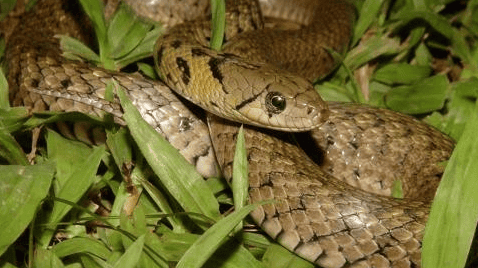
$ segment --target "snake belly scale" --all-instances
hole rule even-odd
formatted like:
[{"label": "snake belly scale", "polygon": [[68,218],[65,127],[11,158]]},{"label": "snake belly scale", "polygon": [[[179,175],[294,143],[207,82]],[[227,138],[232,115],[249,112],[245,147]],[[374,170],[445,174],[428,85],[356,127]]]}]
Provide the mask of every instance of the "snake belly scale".
[{"label": "snake belly scale", "polygon": [[[315,164],[288,135],[255,127],[246,127],[245,132],[250,170],[250,201],[255,202],[272,199],[276,202],[261,207],[252,213],[252,217],[263,230],[284,246],[302,257],[323,267],[419,267],[422,236],[429,211],[429,201],[411,199],[416,195],[413,190],[405,199],[397,200],[383,195],[382,186],[388,183],[387,174],[392,174],[392,179],[402,179],[406,189],[440,179],[442,169],[437,163],[448,158],[454,144],[448,137],[414,119],[394,112],[351,104],[324,103],[309,91],[304,91],[305,98],[296,105],[287,103],[286,108],[297,106],[300,117],[309,116],[310,120],[298,120],[295,131],[309,129],[327,121],[312,133],[320,147],[324,147],[323,166]],[[107,81],[115,80],[125,87],[128,95],[146,120],[161,133],[205,175],[213,173],[205,166],[213,166],[214,156],[206,125],[187,109],[164,83],[151,81],[139,76],[108,71],[79,62],[68,61],[63,58],[54,34],[67,34],[85,40],[83,29],[78,22],[77,7],[69,1],[40,0],[27,17],[8,38],[6,55],[9,71],[10,100],[13,105],[27,107],[32,111],[51,110],[78,111],[91,114],[113,113],[117,123],[122,124],[120,107],[116,102],[104,101],[104,92]],[[185,49],[170,62],[182,68],[175,77],[167,70],[162,73],[171,87],[196,83],[191,64],[194,55],[210,71],[207,79],[213,83],[237,83],[240,79],[226,77],[232,69],[246,67],[238,72],[258,70],[282,77],[265,82],[266,87],[273,81],[284,81],[291,86],[310,89],[310,80],[329,71],[335,65],[323,48],[343,50],[350,31],[350,6],[342,1],[308,1],[314,8],[305,8],[302,24],[319,23],[319,27],[302,27],[303,31],[283,33],[292,36],[287,40],[300,39],[307,46],[321,48],[313,55],[321,57],[324,69],[317,71],[311,67],[303,71],[294,67],[284,72],[280,63],[274,63],[280,53],[292,59],[291,43],[280,49],[279,43],[265,49],[274,52],[266,56],[260,45],[256,48],[248,41],[242,41],[241,34],[228,38],[232,47],[222,54],[205,50],[202,37],[195,38],[181,30],[169,32],[169,47]],[[233,146],[238,124],[211,116],[210,131],[218,163],[227,179],[231,179]],[[243,108],[257,100],[272,99],[279,92],[278,112],[266,112],[264,116],[252,112],[253,125],[261,125],[264,120],[269,122],[272,129],[284,129],[289,119],[270,120],[274,114],[282,114],[284,88],[267,91],[262,88],[255,93],[252,87],[245,97],[251,100],[241,105],[244,99],[239,99],[231,108]],[[245,33],[245,39],[255,38],[267,40],[268,29],[258,29],[259,37],[253,37],[255,31]],[[280,6],[269,13],[290,14],[279,10],[294,9],[280,0]],[[158,45],[157,59],[161,62],[168,53]],[[303,36],[314,35],[313,46]],[[383,163],[392,163],[390,170],[382,170]],[[264,63],[255,63],[256,56],[264,58]],[[263,102],[257,106],[264,111],[268,109]],[[365,185],[372,193],[356,188]],[[258,82],[241,79],[247,83]],[[305,77],[299,79],[293,73]],[[242,62],[241,57],[250,58]],[[369,176],[375,178],[367,182]],[[245,42],[236,46],[231,44]]]}]

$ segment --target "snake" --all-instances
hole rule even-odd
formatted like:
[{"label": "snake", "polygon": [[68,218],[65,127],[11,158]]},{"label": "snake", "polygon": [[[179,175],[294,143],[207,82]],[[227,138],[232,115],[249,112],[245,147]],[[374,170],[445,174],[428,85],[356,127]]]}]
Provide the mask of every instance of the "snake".
[{"label": "snake", "polygon": [[[239,4],[231,19],[239,22],[231,36],[226,34],[227,44],[221,52],[210,50],[204,42],[210,37],[204,20],[184,21],[193,14],[189,7],[193,6],[201,16],[208,9],[197,3],[188,3],[185,8],[172,11],[165,16],[175,20],[166,34],[157,42],[155,52],[156,64],[164,81],[153,81],[140,75],[107,70],[79,61],[68,60],[63,57],[56,34],[65,34],[91,44],[93,38],[76,1],[39,0],[33,9],[20,17],[13,31],[5,30],[13,27],[2,27],[7,43],[5,57],[8,67],[7,75],[12,106],[25,106],[31,113],[43,111],[74,111],[100,116],[111,114],[117,124],[125,125],[117,97],[112,101],[105,98],[106,85],[112,80],[121,85],[144,119],[170,142],[204,176],[214,175],[219,165],[225,179],[231,182],[235,142],[239,125],[243,123],[249,169],[249,198],[251,203],[274,200],[258,207],[250,216],[270,237],[299,256],[322,267],[420,267],[422,241],[432,198],[444,168],[439,163],[448,159],[455,145],[452,139],[417,119],[393,111],[357,104],[323,102],[312,90],[311,80],[329,73],[336,64],[328,50],[344,51],[347,47],[355,11],[349,3],[341,1],[299,1],[293,5],[288,1],[267,2],[260,7],[253,3],[252,14],[296,20],[300,27],[279,31],[263,28],[261,18],[257,21]],[[199,106],[209,111],[208,126],[183,98],[198,102]],[[390,187],[396,179],[403,183],[404,199],[390,197]],[[205,90],[216,85],[210,99],[186,94],[197,90]],[[292,63],[296,53],[298,58],[312,59],[313,63]],[[232,89],[242,86],[246,89],[238,93]],[[293,135],[278,130],[287,130],[299,132]],[[259,29],[248,30],[249,24]],[[305,47],[313,49],[305,54]],[[243,19],[249,22],[241,27]],[[202,80],[206,85],[197,85]]]}]

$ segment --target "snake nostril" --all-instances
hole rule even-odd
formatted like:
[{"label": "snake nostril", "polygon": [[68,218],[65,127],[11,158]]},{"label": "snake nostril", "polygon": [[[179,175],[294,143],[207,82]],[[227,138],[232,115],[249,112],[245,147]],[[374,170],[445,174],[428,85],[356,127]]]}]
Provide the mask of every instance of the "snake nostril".
[{"label": "snake nostril", "polygon": [[307,109],[307,114],[310,115],[316,110],[314,108],[309,106]]}]

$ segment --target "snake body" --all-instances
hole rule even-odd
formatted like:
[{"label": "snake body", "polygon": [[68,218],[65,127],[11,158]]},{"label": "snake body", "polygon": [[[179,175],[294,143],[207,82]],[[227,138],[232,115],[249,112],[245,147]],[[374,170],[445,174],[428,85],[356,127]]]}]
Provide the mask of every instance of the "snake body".
[{"label": "snake body", "polygon": [[[323,267],[419,267],[422,237],[429,210],[429,201],[411,198],[417,195],[413,186],[436,184],[443,170],[437,163],[448,158],[453,148],[453,141],[432,128],[410,117],[393,112],[359,105],[329,103],[330,112],[320,111],[329,114],[327,122],[313,132],[318,146],[323,147],[322,166],[317,165],[288,135],[251,126],[245,128],[246,145],[248,153],[251,202],[274,199],[275,203],[264,205],[252,213],[252,217],[263,230],[284,246],[302,257]],[[122,124],[120,107],[116,102],[104,101],[105,84],[113,79],[125,87],[130,98],[146,120],[161,133],[205,175],[213,173],[207,166],[213,166],[214,155],[205,124],[189,111],[163,83],[150,81],[139,76],[108,71],[79,62],[68,61],[62,58],[55,34],[65,34],[83,38],[82,30],[71,10],[75,10],[70,1],[43,0],[38,2],[34,9],[8,39],[6,55],[9,69],[8,76],[12,105],[29,107],[31,111],[53,110],[74,111],[100,115],[105,112],[113,114],[117,123]],[[211,116],[210,131],[218,162],[226,178],[231,179],[233,152],[238,124]],[[326,19],[322,24],[316,44],[329,48],[335,46],[324,39],[343,35]],[[315,1],[334,3],[315,15],[319,16],[325,12],[339,18],[347,17],[345,5],[339,1]],[[407,198],[399,200],[387,196],[388,187],[396,179],[402,180]],[[237,56],[207,52],[201,47],[202,62],[214,60],[238,62]],[[170,45],[191,55],[195,53],[183,38],[173,45],[176,38],[174,34]],[[216,80],[219,76],[210,68],[206,68]],[[186,84],[180,72],[177,82]],[[184,61],[189,64],[190,58],[180,53]],[[372,189],[372,194],[354,186]],[[329,69],[334,63],[325,57]],[[253,63],[246,61],[245,66]]]}]

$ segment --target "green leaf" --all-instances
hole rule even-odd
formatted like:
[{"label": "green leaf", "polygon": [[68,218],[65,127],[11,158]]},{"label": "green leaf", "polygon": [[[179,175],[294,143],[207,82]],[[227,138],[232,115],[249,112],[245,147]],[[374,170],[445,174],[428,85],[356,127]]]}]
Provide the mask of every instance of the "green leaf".
[{"label": "green leaf", "polygon": [[136,239],[128,248],[124,254],[118,260],[113,267],[118,268],[130,268],[128,267],[134,268],[139,261],[143,248],[145,237],[145,235],[142,235]]},{"label": "green leaf", "polygon": [[87,46],[77,39],[64,35],[56,35],[55,37],[60,38],[60,46],[63,51],[63,56],[69,59],[76,60],[82,60],[84,59],[91,62],[97,63],[101,62],[99,56],[92,50]]},{"label": "green leaf", "polygon": [[0,109],[7,109],[10,107],[9,100],[9,89],[8,82],[6,78],[2,68],[0,68]]},{"label": "green leaf", "polygon": [[158,80],[159,78],[153,66],[150,65],[145,63],[137,63],[138,69],[149,78],[154,80]]},{"label": "green leaf", "polygon": [[4,0],[0,2],[0,21],[4,19],[8,14],[15,6],[16,2],[16,0]]},{"label": "green leaf", "polygon": [[201,267],[223,242],[240,221],[249,214],[253,210],[259,205],[255,204],[246,206],[239,210],[237,210],[226,217],[222,219],[206,231],[186,252],[176,266],[178,268],[190,268]]},{"label": "green leaf", "polygon": [[0,166],[0,174],[2,174],[2,178],[0,181],[0,212],[0,255],[4,253],[7,248],[21,235],[27,226],[32,220],[40,203],[48,194],[55,170],[53,163],[46,162],[46,163],[30,166],[17,166],[13,165],[5,166]]},{"label": "green leaf", "polygon": [[99,54],[99,59],[98,63],[103,67],[109,70],[116,70],[116,66],[110,56],[111,54],[111,46],[108,39],[107,32],[107,28],[104,16],[104,9],[103,2],[98,0],[79,0],[85,12],[88,16],[92,22],[96,37],[97,37]]},{"label": "green leaf", "polygon": [[[115,60],[116,66],[121,68],[126,66],[139,60],[149,57],[153,55],[153,50],[155,42],[164,31],[161,27],[157,27],[152,30],[148,32],[140,44],[135,47],[132,51],[124,57]],[[157,76],[155,72],[154,75],[148,76],[156,79],[157,81]],[[153,70],[154,71],[154,67]]]},{"label": "green leaf", "polygon": [[222,47],[224,35],[225,27],[225,0],[211,0],[212,23],[212,34],[210,44],[210,46],[213,50],[220,51]]},{"label": "green leaf", "polygon": [[[246,152],[244,135],[243,126],[241,126],[238,133],[237,138],[234,157],[233,168],[233,178],[231,187],[233,192],[233,197],[235,210],[239,210],[247,204],[248,196],[249,183],[248,176],[248,167],[247,152]],[[242,230],[242,226],[241,224],[236,227],[237,230]]]},{"label": "green leaf", "polygon": [[447,38],[450,39],[453,37],[453,33],[454,31],[450,23],[444,17],[429,11],[407,11],[402,13],[398,16],[393,16],[394,19],[400,20],[401,25],[405,25],[414,19],[418,19],[426,21],[430,26]]},{"label": "green leaf", "polygon": [[404,199],[403,188],[401,180],[394,180],[392,186],[392,192],[391,196],[398,199]]},{"label": "green leaf", "polygon": [[[6,159],[10,164],[23,165],[28,165],[29,163],[27,158],[21,147],[14,138],[14,137],[9,134],[4,128],[0,128],[0,157]],[[2,121],[0,121],[0,126],[2,125]]]},{"label": "green leaf", "polygon": [[234,205],[236,210],[240,209],[246,205],[248,197],[248,167],[247,152],[246,152],[244,135],[243,126],[241,126],[238,132],[233,165],[233,177],[232,186],[234,198]]},{"label": "green leaf", "polygon": [[361,8],[360,15],[354,29],[353,39],[352,44],[356,44],[359,39],[363,37],[365,32],[377,18],[377,16],[384,1],[382,0],[366,0],[363,4]]},{"label": "green leaf", "polygon": [[392,63],[384,66],[376,71],[373,79],[380,82],[390,85],[397,84],[410,84],[418,82],[430,76],[432,71],[430,67],[426,66],[420,66],[412,65],[405,63]]},{"label": "green leaf", "polygon": [[354,70],[378,57],[387,55],[396,54],[403,50],[400,46],[400,40],[397,38],[391,38],[387,36],[383,36],[377,35],[378,36],[373,36],[363,42],[358,46],[349,51],[346,56],[344,60],[343,64],[347,66],[352,70]]},{"label": "green leaf", "polygon": [[132,51],[136,47],[137,47],[146,36],[148,32],[152,27],[152,25],[141,21],[138,17],[132,16],[128,13],[124,5],[120,5],[120,7],[115,14],[108,28],[108,39],[111,46],[111,53],[110,57],[115,58],[119,58],[123,57]]},{"label": "green leaf", "polygon": [[478,78],[473,78],[471,79],[457,82],[452,85],[452,93],[450,99],[447,103],[446,108],[448,112],[445,116],[435,112],[431,117],[426,118],[426,122],[436,127],[456,140],[460,138],[467,122],[468,122],[470,117],[474,112],[478,97]]},{"label": "green leaf", "polygon": [[37,248],[35,251],[34,262],[33,267],[38,268],[60,268],[65,267],[60,259],[55,254],[53,251],[40,248]]},{"label": "green leaf", "polygon": [[478,131],[478,109],[475,110],[468,122],[462,137],[458,143],[449,161],[441,182],[438,188],[431,210],[424,238],[423,244],[422,263],[424,268],[433,267],[433,268],[448,267],[464,267],[473,237],[478,219],[478,194],[478,183],[475,182],[478,177],[478,166],[476,162],[478,158],[478,138],[476,134]]},{"label": "green leaf", "polygon": [[120,44],[125,41],[129,42],[131,41],[134,42],[139,42],[142,40],[127,40],[125,37],[132,27],[136,21],[133,14],[123,5],[119,5],[113,16],[109,22],[107,29],[107,37],[112,48],[116,48],[122,45]]},{"label": "green leaf", "polygon": [[39,112],[41,113],[36,113],[31,117],[24,123],[24,127],[28,128],[32,128],[44,125],[51,123],[66,121],[71,122],[76,122],[80,121],[84,122],[88,122],[94,125],[109,124],[107,115],[104,119],[98,117],[85,114],[78,112]]},{"label": "green leaf", "polygon": [[394,88],[385,95],[385,102],[386,106],[391,109],[397,111],[410,114],[421,114],[437,110],[442,108],[444,104],[449,84],[446,76],[440,75],[436,75],[409,86],[400,86]]},{"label": "green leaf", "polygon": [[14,132],[20,130],[23,126],[24,123],[27,119],[29,115],[27,109],[24,107],[11,107],[13,108],[1,109],[0,107],[0,128],[5,130],[8,132]]},{"label": "green leaf", "polygon": [[213,219],[219,219],[220,216],[216,199],[201,176],[197,173],[194,167],[187,162],[171,144],[170,144],[147,123],[144,120],[125,94],[123,89],[119,88],[117,92],[122,106],[125,112],[124,118],[136,143],[153,170],[158,176],[162,183],[181,205],[185,211],[199,213]]},{"label": "green leaf", "polygon": [[[90,187],[96,177],[97,170],[101,160],[105,155],[105,147],[101,146],[95,147],[91,150],[83,144],[65,139],[53,131],[48,131],[47,143],[50,159],[55,160],[57,164],[57,175],[58,183],[55,190],[57,198],[65,199],[75,204]],[[72,207],[68,204],[56,202],[51,213],[48,217],[47,223],[51,228],[46,230],[41,234],[40,243],[44,246],[48,245],[56,225],[68,212]],[[80,152],[87,152],[87,154],[83,154]]]},{"label": "green leaf", "polygon": [[[170,205],[168,200],[166,196],[162,193],[148,181],[144,179],[145,180],[141,180],[141,184],[155,204],[160,208],[160,211],[166,214],[174,215],[175,211],[173,209]],[[173,230],[177,232],[185,232],[187,229],[178,217],[173,216],[166,218],[171,225]]]},{"label": "green leaf", "polygon": [[131,145],[131,137],[125,128],[120,128],[117,132],[107,131],[107,138],[106,142],[115,162],[118,167],[122,167],[125,165],[130,165],[133,161],[133,153]]},{"label": "green leaf", "polygon": [[315,267],[315,265],[299,257],[293,253],[281,246],[276,244],[271,244],[268,248],[266,252],[263,257],[263,262],[265,267],[284,268],[311,268]]},{"label": "green leaf", "polygon": [[[186,251],[200,236],[195,234],[187,233],[175,233],[168,230],[163,230],[166,228],[161,228],[159,236],[148,233],[146,237],[146,243],[145,248],[147,247],[151,248],[154,252],[160,252],[168,261],[173,262],[179,261]],[[234,239],[230,239],[217,250],[202,267],[243,268],[262,267],[258,261],[251,255],[250,251],[243,246],[239,245]],[[249,237],[250,234],[246,233],[245,232],[244,237]]]},{"label": "green leaf", "polygon": [[62,241],[54,246],[53,249],[54,253],[60,258],[62,258],[76,254],[86,254],[98,257],[105,260],[109,258],[111,254],[110,249],[102,242],[96,239],[91,238],[87,237],[74,237],[74,238]]},{"label": "green leaf", "polygon": [[79,0],[83,8],[86,13],[91,20],[97,36],[101,52],[102,47],[106,46],[105,40],[106,34],[106,25],[105,20],[103,14],[104,14],[103,9],[103,2],[96,0]]},{"label": "green leaf", "polygon": [[323,99],[327,101],[346,102],[350,102],[354,100],[354,98],[344,87],[333,84],[328,82],[324,82],[323,84],[317,86],[318,91]]},{"label": "green leaf", "polygon": [[[105,153],[104,145],[99,147],[95,147],[89,156],[84,162],[80,162],[74,167],[73,171],[55,197],[60,198],[76,203],[89,188],[96,177],[96,173],[101,160]],[[63,203],[55,203],[50,219],[50,223],[57,223],[72,208],[68,205]]]}]

